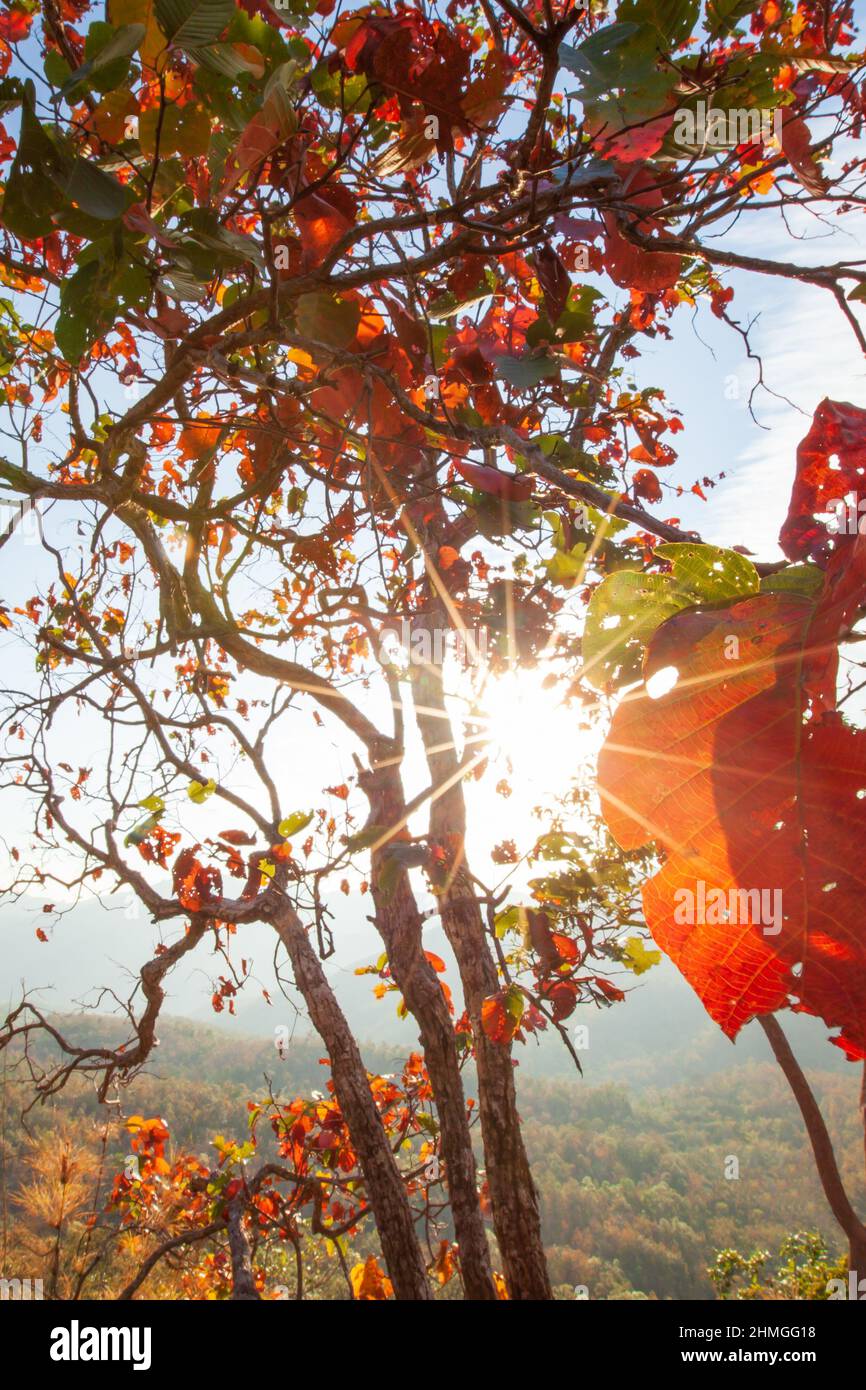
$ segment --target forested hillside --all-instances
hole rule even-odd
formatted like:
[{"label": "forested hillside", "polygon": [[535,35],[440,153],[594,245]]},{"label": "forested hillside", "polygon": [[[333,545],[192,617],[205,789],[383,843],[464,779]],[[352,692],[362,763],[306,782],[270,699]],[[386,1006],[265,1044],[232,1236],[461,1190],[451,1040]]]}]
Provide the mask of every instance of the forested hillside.
[{"label": "forested hillside", "polygon": [[[774,1251],[793,1230],[818,1230],[834,1253],[840,1245],[810,1162],[805,1131],[782,1078],[771,1064],[751,1061],[717,1074],[665,1087],[636,1090],[626,1084],[588,1085],[576,1076],[571,1080],[519,1077],[519,1105],[542,1202],[543,1234],[558,1297],[575,1297],[575,1286],[584,1286],[591,1300],[635,1296],[665,1299],[714,1298],[707,1271],[719,1250],[733,1246],[748,1255],[758,1248]],[[244,1139],[247,1101],[272,1089],[282,1099],[324,1088],[326,1074],[315,1039],[293,1039],[283,1063],[256,1038],[241,1038],[186,1020],[166,1019],[155,1061],[122,1098],[123,1113],[163,1117],[170,1131],[172,1147],[217,1159],[212,1143],[232,1116],[231,1136]],[[846,1179],[857,1192],[856,1077],[816,1072],[812,1079],[835,1139]],[[14,1244],[22,1224],[34,1224],[15,1202],[15,1192],[28,1178],[28,1143],[14,1122],[21,1093],[7,1067],[4,1148],[4,1233]],[[102,1125],[92,1090],[74,1084],[53,1103],[31,1111],[27,1124],[40,1137],[53,1130],[84,1141]],[[65,1037],[92,1044],[111,1032],[108,1019],[63,1019]],[[384,1074],[398,1064],[391,1048],[367,1044],[363,1050],[369,1066]],[[122,1169],[129,1142],[118,1123],[109,1141],[110,1170]],[[732,1155],[739,1161],[739,1178],[725,1178],[725,1164]],[[373,1248],[365,1233],[352,1249]]]}]

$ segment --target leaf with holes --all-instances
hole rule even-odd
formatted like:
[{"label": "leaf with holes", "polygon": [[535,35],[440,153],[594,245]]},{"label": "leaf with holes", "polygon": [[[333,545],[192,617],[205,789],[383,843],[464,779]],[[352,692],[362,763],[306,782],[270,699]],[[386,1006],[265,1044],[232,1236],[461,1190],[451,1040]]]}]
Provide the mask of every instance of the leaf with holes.
[{"label": "leaf with holes", "polygon": [[632,570],[617,570],[595,589],[588,608],[582,647],[585,678],[595,687],[605,691],[639,680],[646,643],[662,622],[681,610],[699,604],[716,604],[755,594],[759,591],[759,575],[750,561],[736,552],[702,544],[672,543],[656,547],[655,556],[671,564],[670,573],[649,574]]},{"label": "leaf with holes", "polygon": [[852,729],[831,706],[837,644],[855,606],[866,594],[866,537],[835,556],[817,602],[795,592],[766,593],[717,610],[685,610],[662,624],[649,644],[644,675],[673,667],[679,676],[673,688],[655,700],[644,690],[620,703],[598,765],[604,814],[620,846],[634,850],[654,840],[665,860],[643,889],[644,914],[654,938],[692,984],[711,1016],[732,1039],[752,1017],[787,1007],[817,1015],[840,1033],[834,1040],[850,1058],[866,1058],[866,937],[861,910],[866,877],[861,848],[866,830],[866,731]]}]

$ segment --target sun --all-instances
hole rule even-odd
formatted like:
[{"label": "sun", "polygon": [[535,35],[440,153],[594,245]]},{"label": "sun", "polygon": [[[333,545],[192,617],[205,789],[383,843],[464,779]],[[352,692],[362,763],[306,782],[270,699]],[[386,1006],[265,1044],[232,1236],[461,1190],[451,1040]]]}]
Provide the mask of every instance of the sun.
[{"label": "sun", "polygon": [[513,770],[513,785],[523,791],[534,789],[546,794],[554,791],[569,774],[569,764],[578,756],[578,744],[583,745],[584,735],[575,709],[564,702],[562,685],[550,681],[540,669],[512,671],[489,683],[483,698],[484,723],[491,761],[510,763]]},{"label": "sun", "polygon": [[567,683],[556,679],[546,668],[516,669],[487,682],[477,704],[477,718],[472,719],[469,748],[476,742],[478,756],[487,758],[483,778],[466,783],[466,796],[476,813],[468,818],[478,849],[487,855],[492,847],[504,840],[514,841],[522,853],[529,849],[544,825],[533,813],[535,806],[554,806],[567,795],[576,778],[586,779],[594,767],[603,736],[602,722],[577,701],[566,702]]}]

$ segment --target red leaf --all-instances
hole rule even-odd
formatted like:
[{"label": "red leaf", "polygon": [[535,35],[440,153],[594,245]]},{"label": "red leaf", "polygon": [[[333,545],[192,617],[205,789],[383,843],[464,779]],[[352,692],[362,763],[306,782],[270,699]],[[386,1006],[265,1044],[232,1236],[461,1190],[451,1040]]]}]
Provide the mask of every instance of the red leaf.
[{"label": "red leaf", "polygon": [[554,1019],[560,1021],[570,1016],[576,1007],[578,992],[577,985],[571,981],[552,982],[544,991],[544,996],[551,1005]]},{"label": "red leaf", "polygon": [[571,287],[571,282],[564,265],[556,253],[547,243],[535,251],[535,265],[538,281],[543,291],[545,307],[551,324],[555,325],[564,311]]},{"label": "red leaf", "polygon": [[622,236],[613,213],[606,210],[603,214],[607,235],[606,240],[605,268],[611,279],[621,288],[633,288],[648,292],[659,293],[672,287],[679,277],[683,259],[677,254],[661,251],[649,251],[633,244]]},{"label": "red leaf", "polygon": [[783,108],[782,113],[782,133],[781,142],[784,153],[804,188],[816,197],[827,193],[828,184],[813,154],[809,129],[802,117],[797,114],[797,105]]},{"label": "red leaf", "polygon": [[576,942],[572,938],[560,933],[555,932],[551,934],[551,941],[561,961],[570,962],[576,961],[578,957],[578,950]]},{"label": "red leaf", "polygon": [[453,464],[458,473],[476,489],[509,502],[520,502],[528,500],[532,496],[533,482],[530,477],[511,475],[500,472],[496,469],[475,464],[454,457]]},{"label": "red leaf", "polygon": [[[866,537],[860,538],[850,574],[837,563],[817,604],[796,593],[763,594],[721,610],[687,610],[660,626],[647,653],[646,672],[676,667],[679,682],[663,697],[633,696],[619,706],[598,767],[605,816],[623,848],[636,848],[652,837],[666,853],[664,865],[643,887],[644,914],[654,937],[692,984],[710,1014],[731,1038],[750,1018],[789,1006],[818,1016],[842,1033],[834,1040],[852,1058],[866,1058],[866,939],[861,910],[866,877],[861,847],[866,833],[866,730],[854,730],[826,707],[829,671],[810,668],[808,656],[818,637],[835,648],[840,620],[866,593]],[[737,638],[738,660],[729,660],[731,637]],[[803,662],[813,701],[804,699]]]},{"label": "red leaf", "polygon": [[220,872],[216,867],[202,865],[192,849],[186,849],[179,854],[173,866],[173,886],[180,905],[188,911],[198,911],[218,901],[222,894],[222,884]]},{"label": "red leaf", "polygon": [[659,503],[662,499],[662,490],[657,476],[654,471],[648,468],[641,468],[634,473],[633,484],[635,496],[646,500],[652,503]]},{"label": "red leaf", "polygon": [[303,249],[305,269],[313,269],[322,263],[340,240],[354,225],[356,206],[353,196],[338,184],[330,184],[315,192],[304,195],[295,206],[294,211]]},{"label": "red leaf", "polygon": [[485,1033],[492,1042],[499,1044],[507,1044],[512,1040],[520,1025],[523,1011],[523,996],[519,990],[511,988],[488,997],[482,1002],[482,1026]]},{"label": "red leaf", "polygon": [[609,136],[596,138],[595,144],[599,154],[608,159],[614,159],[626,164],[651,158],[660,148],[675,118],[675,112],[671,111],[632,127],[617,132]]},{"label": "red leaf", "polygon": [[866,410],[846,403],[824,399],[816,409],[810,429],[797,449],[796,475],[788,512],[780,533],[780,547],[789,558],[797,560],[811,559],[820,561],[828,555],[831,532],[825,523],[816,519],[817,515],[829,511],[833,502],[842,499],[851,491],[866,495]]}]

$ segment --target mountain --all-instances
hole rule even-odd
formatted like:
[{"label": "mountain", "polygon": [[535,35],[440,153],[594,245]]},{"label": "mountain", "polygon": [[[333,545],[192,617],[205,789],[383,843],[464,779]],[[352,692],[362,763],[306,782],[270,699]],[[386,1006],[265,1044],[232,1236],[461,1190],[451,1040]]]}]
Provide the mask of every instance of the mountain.
[{"label": "mountain", "polygon": [[[106,1011],[106,985],[125,1000],[134,987],[139,966],[152,955],[157,942],[175,938],[174,924],[156,926],[114,898],[71,907],[54,924],[38,905],[5,907],[0,914],[0,999],[14,1004],[25,986],[43,1009],[58,1012],[96,1006]],[[592,1084],[621,1080],[633,1087],[668,1086],[684,1080],[715,1075],[747,1062],[764,1060],[771,1056],[761,1028],[753,1023],[745,1028],[733,1046],[709,1019],[693,992],[668,960],[633,982],[625,1003],[576,1013],[569,1025],[588,1029],[588,1045],[578,1052],[586,1081]],[[235,1013],[214,1014],[210,999],[218,976],[227,974],[223,956],[201,947],[167,979],[163,1015],[213,1023],[227,1039],[261,1038],[271,1046],[276,1026],[285,1024],[298,1039],[310,1035],[310,1023],[284,960],[285,997],[273,988],[274,933],[266,925],[254,924],[233,940],[233,959],[249,961],[250,978],[235,1000]],[[333,915],[334,953],[324,966],[358,1039],[386,1046],[395,1058],[418,1046],[413,1020],[398,1017],[398,993],[375,999],[376,977],[356,975],[355,969],[378,959],[382,943],[366,918],[364,901],[337,895],[327,903]],[[818,1019],[787,1013],[782,1024],[802,1065],[845,1075],[853,1070],[840,1051],[826,1042],[827,1030]],[[569,1077],[576,1068],[558,1037],[545,1036],[517,1049],[521,1072],[531,1076]],[[425,932],[425,946],[443,957],[457,1010],[462,1006],[456,966],[442,930],[434,921]],[[49,942],[38,941],[36,927],[48,928]],[[261,989],[267,988],[272,1003],[266,1002]]]}]

